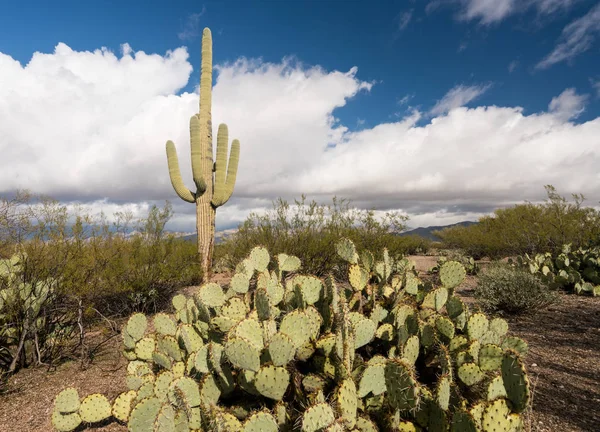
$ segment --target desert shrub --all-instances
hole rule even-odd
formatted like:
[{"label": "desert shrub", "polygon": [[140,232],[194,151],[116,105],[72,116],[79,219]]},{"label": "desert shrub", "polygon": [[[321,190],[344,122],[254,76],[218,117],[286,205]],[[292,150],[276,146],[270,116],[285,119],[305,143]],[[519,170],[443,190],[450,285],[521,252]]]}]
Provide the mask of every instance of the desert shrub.
[{"label": "desert shrub", "polygon": [[[104,215],[94,217],[79,209],[69,212],[67,207],[52,199],[20,192],[13,198],[0,200],[0,243],[3,256],[0,272],[0,327],[6,330],[0,338],[0,369],[13,371],[33,363],[52,363],[64,356],[78,355],[81,359],[92,354],[95,348],[87,346],[85,334],[88,327],[98,321],[128,315],[135,311],[155,312],[170,300],[175,289],[199,282],[201,276],[197,251],[193,243],[175,238],[164,231],[165,225],[172,215],[171,205],[167,202],[164,208],[152,207],[146,217],[135,221],[131,214],[117,214],[113,224],[109,224]],[[8,368],[3,360],[10,357]]]},{"label": "desert shrub", "polygon": [[406,217],[396,212],[388,212],[379,221],[375,216],[374,211],[352,208],[349,201],[333,199],[332,205],[320,205],[313,201],[308,203],[303,195],[301,200],[295,200],[295,206],[291,206],[287,201],[280,199],[273,203],[273,209],[262,216],[252,212],[236,232],[215,249],[215,261],[222,263],[227,262],[228,267],[232,268],[247,255],[252,248],[258,244],[263,245],[275,254],[284,252],[303,257],[303,271],[319,276],[324,276],[333,271],[339,276],[340,258],[331,253],[336,242],[343,237],[349,238],[361,248],[381,249],[386,246],[392,256],[417,253],[426,251],[430,245],[428,240],[418,236],[398,236],[406,227]]},{"label": "desert shrub", "polygon": [[522,412],[528,408],[530,397],[529,383],[522,358],[527,353],[527,343],[508,334],[508,324],[502,318],[488,319],[483,313],[472,313],[452,291],[466,276],[458,262],[448,262],[441,268],[443,286],[437,288],[419,283],[410,261],[392,259],[386,250],[376,256],[367,251],[357,251],[351,240],[343,239],[335,248],[349,269],[342,285],[329,276],[324,280],[303,273],[285,281],[285,274],[299,270],[301,263],[297,257],[280,254],[272,258],[265,248],[257,247],[242,261],[227,290],[214,282],[202,285],[192,298],[180,295],[173,298],[174,315],[156,314],[151,327],[145,314],[134,314],[123,328],[124,356],[129,359],[126,376],[128,388],[111,403],[104,395],[92,394],[80,400],[78,388],[64,389],[56,398],[52,422],[57,429],[67,432],[78,428],[80,424],[119,420],[127,423],[130,431],[163,430],[204,430],[266,432],[301,430],[305,432],[359,430],[365,431],[466,430],[507,431],[522,429]]},{"label": "desert shrub", "polygon": [[537,310],[554,302],[557,298],[557,294],[535,276],[525,269],[502,263],[491,263],[480,273],[475,291],[475,296],[484,309],[495,312],[503,312],[511,314],[515,314]]},{"label": "desert shrub", "polygon": [[460,226],[448,228],[434,233],[443,240],[446,247],[463,249],[465,253],[477,259],[487,256],[491,258],[548,252],[559,253],[563,244],[571,243],[576,248],[597,244],[600,239],[600,212],[590,207],[583,207],[584,195],[573,194],[574,202],[569,202],[557,193],[554,187],[547,185],[546,190],[548,198],[544,204],[523,203],[509,208],[495,210],[494,215],[481,218],[477,224],[466,227]]}]

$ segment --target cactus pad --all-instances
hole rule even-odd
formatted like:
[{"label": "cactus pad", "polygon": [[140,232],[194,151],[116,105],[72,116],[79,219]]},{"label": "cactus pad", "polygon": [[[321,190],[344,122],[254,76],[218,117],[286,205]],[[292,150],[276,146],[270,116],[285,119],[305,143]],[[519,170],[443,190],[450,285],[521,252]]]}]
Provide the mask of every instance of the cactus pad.
[{"label": "cactus pad", "polygon": [[268,349],[271,360],[275,366],[284,366],[288,363],[293,360],[296,350],[296,349],[291,339],[286,335],[282,333],[276,333],[271,339]]},{"label": "cactus pad", "polygon": [[136,313],[131,316],[127,322],[126,326],[126,330],[129,336],[131,336],[136,342],[142,339],[146,330],[147,326],[147,319],[145,315],[141,313]]},{"label": "cactus pad", "polygon": [[490,344],[486,344],[481,347],[479,351],[478,358],[479,367],[483,371],[490,371],[499,370],[502,363],[503,356],[503,352],[502,348],[496,345]]},{"label": "cactus pad", "polygon": [[377,326],[375,322],[367,318],[362,318],[353,325],[353,329],[355,337],[355,350],[367,344],[373,340],[375,336],[377,330]]},{"label": "cactus pad", "polygon": [[150,337],[145,337],[147,338],[143,338],[136,343],[135,350],[136,357],[142,360],[152,360],[152,354],[156,347],[156,342],[154,338]]},{"label": "cactus pad", "polygon": [[200,302],[210,307],[219,307],[223,305],[225,301],[224,293],[220,285],[216,283],[209,283],[200,287],[198,291],[197,296]]},{"label": "cactus pad", "polygon": [[259,350],[260,350],[264,347],[263,332],[261,325],[257,320],[251,318],[240,321],[235,327],[233,332],[235,337],[239,337],[244,339],[251,343]]},{"label": "cactus pad", "polygon": [[283,272],[293,272],[299,270],[301,266],[301,262],[298,257],[285,254],[282,253],[277,255],[277,261],[279,270]]},{"label": "cactus pad", "polygon": [[464,280],[466,276],[466,272],[464,266],[458,262],[454,261],[446,261],[440,268],[439,274],[440,280],[443,286],[448,289],[453,289],[461,284]]},{"label": "cactus pad", "polygon": [[356,385],[352,379],[348,378],[343,381],[339,386],[336,395],[336,407],[340,417],[349,428],[353,428],[356,423],[356,419],[358,404],[358,399]]},{"label": "cactus pad", "polygon": [[515,412],[520,413],[524,411],[528,405],[530,397],[530,390],[529,381],[526,374],[524,366],[517,353],[513,351],[507,351],[504,355],[501,366],[502,378],[507,395]]},{"label": "cactus pad", "polygon": [[260,351],[256,346],[246,339],[239,337],[229,339],[225,346],[225,353],[228,359],[236,368],[248,370],[256,372],[260,369]]},{"label": "cactus pad", "polygon": [[51,422],[55,429],[60,432],[69,432],[75,430],[83,422],[78,412],[73,413],[63,414],[55,410],[52,414]]},{"label": "cactus pad", "polygon": [[358,396],[362,398],[371,393],[376,397],[386,391],[386,387],[385,366],[387,361],[384,357],[378,356],[374,356],[368,363],[362,374],[361,378],[359,382]]},{"label": "cactus pad", "polygon": [[154,424],[159,414],[162,405],[158,398],[154,397],[150,397],[143,400],[135,406],[130,415],[129,426],[129,431],[140,431],[153,430]]},{"label": "cactus pad", "polygon": [[232,278],[230,283],[230,287],[233,291],[237,293],[244,294],[249,291],[250,278],[244,273],[236,273]]},{"label": "cactus pad", "polygon": [[184,296],[185,295],[179,294],[175,296],[174,296],[172,300],[173,307],[174,307],[176,311],[180,311],[186,308],[187,300],[188,299]]},{"label": "cactus pad", "polygon": [[275,432],[279,431],[277,423],[275,419],[269,412],[265,411],[260,411],[250,416],[244,423],[242,427],[242,432]]},{"label": "cactus pad", "polygon": [[270,256],[268,250],[261,246],[257,246],[250,251],[249,259],[254,269],[259,272],[264,272],[267,268],[270,260]]},{"label": "cactus pad", "polygon": [[112,408],[110,403],[104,395],[98,394],[93,394],[86,397],[82,400],[79,412],[82,421],[92,423],[102,421],[108,418],[112,415]]},{"label": "cactus pad", "polygon": [[469,386],[475,385],[480,382],[484,379],[485,375],[478,366],[474,363],[466,363],[461,365],[458,369],[458,376],[462,382]]},{"label": "cactus pad", "polygon": [[351,264],[357,264],[359,257],[353,242],[346,238],[342,238],[336,245],[336,251],[339,257]]},{"label": "cactus pad", "polygon": [[413,409],[418,405],[419,390],[418,385],[411,372],[410,366],[405,363],[401,360],[389,360],[385,367],[385,382],[387,390],[387,398],[388,402],[394,409],[405,410]]},{"label": "cactus pad", "polygon": [[309,318],[305,312],[300,310],[295,310],[285,315],[280,325],[280,332],[286,334],[292,341],[297,349],[309,341],[311,334],[305,330],[310,327],[310,322]]},{"label": "cactus pad", "polygon": [[80,403],[78,391],[74,388],[67,388],[58,394],[55,399],[54,409],[59,412],[63,414],[67,414],[74,413],[78,411],[80,407]]},{"label": "cactus pad", "polygon": [[165,335],[175,336],[177,328],[176,322],[168,315],[164,313],[159,313],[155,315],[153,322],[155,330],[160,334]]},{"label": "cactus pad", "polygon": [[306,410],[302,418],[302,432],[317,432],[331,425],[335,420],[335,416],[331,407],[325,403],[319,403],[319,404],[312,406]]},{"label": "cactus pad", "polygon": [[284,367],[266,366],[260,369],[256,375],[254,382],[257,391],[265,397],[276,400],[281,400],[286,391],[289,384],[290,376],[288,371]]}]

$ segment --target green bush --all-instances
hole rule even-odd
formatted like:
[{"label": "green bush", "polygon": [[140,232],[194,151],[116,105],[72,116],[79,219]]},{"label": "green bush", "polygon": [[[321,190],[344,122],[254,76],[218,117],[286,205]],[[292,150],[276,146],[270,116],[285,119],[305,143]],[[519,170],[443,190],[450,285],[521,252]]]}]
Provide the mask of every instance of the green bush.
[{"label": "green bush", "polygon": [[407,217],[395,212],[387,212],[380,221],[375,216],[373,210],[361,210],[350,207],[349,201],[333,199],[332,205],[319,205],[314,201],[307,203],[304,195],[300,200],[296,200],[294,208],[281,198],[273,204],[273,209],[264,215],[252,213],[233,235],[215,249],[215,262],[233,269],[248,253],[257,244],[263,245],[275,254],[284,252],[303,257],[303,271],[321,277],[334,271],[336,277],[341,277],[340,268],[341,260],[331,252],[336,242],[343,237],[350,238],[359,248],[380,249],[387,248],[392,256],[427,252],[430,241],[418,236],[398,236],[406,227]]},{"label": "green bush", "polygon": [[[201,275],[197,250],[193,243],[175,238],[163,229],[173,213],[168,201],[163,209],[153,206],[145,219],[134,220],[132,214],[118,213],[114,224],[109,224],[103,215],[93,217],[78,209],[69,212],[67,207],[52,199],[20,192],[13,199],[0,199],[0,263],[4,263],[0,272],[0,327],[7,330],[0,336],[0,372],[7,369],[13,371],[33,363],[52,363],[62,356],[78,355],[82,359],[94,350],[85,343],[86,329],[97,320],[130,315],[134,311],[156,312],[168,302],[177,288],[198,283]],[[47,281],[52,281],[52,288],[48,295],[39,296]],[[18,268],[9,265],[14,257],[18,258]]]},{"label": "green bush", "polygon": [[510,314],[515,314],[537,310],[554,302],[557,298],[557,294],[535,276],[525,269],[502,263],[494,263],[487,266],[479,275],[475,295],[478,301],[485,310],[492,312],[504,312]]},{"label": "green bush", "polygon": [[508,334],[508,323],[500,318],[488,319],[483,313],[474,313],[452,292],[465,278],[465,269],[457,262],[447,262],[440,270],[443,287],[420,283],[409,260],[393,260],[386,250],[375,255],[366,250],[357,251],[353,243],[345,238],[336,245],[337,254],[348,266],[344,283],[337,283],[331,276],[323,280],[310,275],[284,276],[301,268],[300,258],[282,254],[272,257],[264,247],[255,247],[240,264],[227,290],[215,283],[203,284],[193,296],[173,297],[174,315],[156,314],[150,322],[144,314],[134,313],[122,329],[124,356],[129,359],[125,379],[128,389],[111,402],[103,395],[93,394],[80,399],[78,388],[68,388],[57,394],[51,421],[57,430],[67,432],[92,424],[117,420],[126,423],[131,432],[160,431],[233,431],[256,432],[299,431],[462,431],[509,432],[523,429],[523,413],[529,406],[531,391],[523,360],[528,344]]},{"label": "green bush", "polygon": [[487,216],[480,219],[478,224],[466,227],[460,226],[448,228],[434,233],[443,240],[445,247],[463,249],[465,253],[477,259],[484,257],[497,258],[516,255],[533,254],[547,252],[560,253],[562,245],[570,243],[575,248],[597,244],[600,239],[600,212],[594,208],[581,206],[584,200],[583,195],[574,194],[574,203],[567,202],[565,198],[561,197],[551,185],[546,185],[548,200],[542,204],[523,203],[510,208],[496,210],[493,216]]}]

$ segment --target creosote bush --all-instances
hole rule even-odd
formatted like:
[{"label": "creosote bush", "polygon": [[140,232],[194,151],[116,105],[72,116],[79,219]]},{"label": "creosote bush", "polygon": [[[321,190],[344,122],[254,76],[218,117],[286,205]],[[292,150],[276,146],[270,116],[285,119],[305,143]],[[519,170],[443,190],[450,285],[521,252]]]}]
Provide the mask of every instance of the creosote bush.
[{"label": "creosote bush", "polygon": [[513,314],[535,311],[552,303],[557,300],[557,293],[526,269],[502,263],[494,263],[487,266],[479,275],[478,282],[475,292],[475,296],[484,309],[494,312],[502,312]]},{"label": "creosote bush", "polygon": [[191,298],[179,294],[172,299],[175,315],[156,314],[149,332],[149,318],[140,313],[133,314],[123,329],[123,354],[129,361],[125,378],[129,389],[111,402],[103,395],[93,394],[81,399],[77,389],[67,388],[57,395],[51,421],[57,430],[67,432],[84,425],[112,420],[126,423],[130,432],[159,431],[222,431],[267,432],[300,430],[304,432],[331,431],[463,431],[506,432],[523,430],[523,414],[530,402],[530,388],[522,357],[527,353],[527,343],[509,334],[507,321],[473,312],[452,292],[465,279],[465,270],[459,262],[447,261],[440,269],[440,287],[419,281],[412,262],[392,259],[386,249],[377,257],[367,250],[357,251],[353,242],[344,238],[335,245],[338,256],[347,264],[345,283],[337,283],[331,275],[324,280],[303,272],[299,258],[281,253],[272,257],[265,247],[255,247],[236,267],[236,272],[226,289],[215,283],[203,284]]},{"label": "creosote bush", "polygon": [[117,213],[111,225],[103,215],[93,216],[77,208],[73,211],[54,200],[20,191],[14,198],[0,198],[0,376],[7,371],[14,371],[32,364],[52,364],[64,357],[79,357],[82,361],[93,354],[94,346],[88,346],[85,335],[88,327],[100,319],[126,316],[136,311],[154,312],[169,302],[175,289],[199,282],[200,266],[195,245],[167,234],[163,228],[173,213],[168,202],[164,208],[152,207],[146,218],[135,220],[131,214]]},{"label": "creosote bush", "polygon": [[262,216],[252,212],[237,231],[215,249],[215,260],[232,268],[245,257],[256,244],[264,245],[272,254],[286,253],[302,257],[304,271],[321,278],[333,272],[336,278],[344,277],[341,271],[342,260],[331,252],[339,238],[344,237],[351,239],[358,247],[381,251],[386,246],[393,256],[427,252],[431,241],[418,236],[398,236],[406,227],[407,217],[397,212],[387,212],[382,219],[376,219],[374,211],[352,208],[348,200],[334,198],[331,205],[320,205],[314,201],[308,202],[303,195],[300,200],[296,200],[293,206],[281,198],[273,203],[273,209]]},{"label": "creosote bush", "polygon": [[556,254],[561,252],[562,245],[571,243],[574,248],[594,246],[600,241],[600,212],[593,207],[583,207],[584,195],[573,194],[574,202],[569,202],[557,193],[554,187],[546,185],[548,200],[542,204],[525,203],[508,208],[495,210],[494,215],[481,218],[477,224],[466,227],[460,226],[448,228],[434,233],[443,240],[445,247],[462,249],[466,254],[478,259],[486,256],[494,259],[509,256],[550,252]]}]

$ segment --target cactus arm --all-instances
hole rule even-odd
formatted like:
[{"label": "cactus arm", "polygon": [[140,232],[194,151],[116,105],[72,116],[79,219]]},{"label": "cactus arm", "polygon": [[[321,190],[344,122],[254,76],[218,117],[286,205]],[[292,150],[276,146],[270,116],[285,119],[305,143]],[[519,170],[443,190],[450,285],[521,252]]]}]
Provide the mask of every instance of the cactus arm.
[{"label": "cactus arm", "polygon": [[[192,167],[193,179],[200,190],[202,185],[206,191],[207,182],[212,180],[212,176],[211,172],[213,167],[212,140],[211,103],[212,91],[212,39],[210,30],[206,27],[203,32],[202,43],[202,51],[200,89],[200,100],[199,113],[197,117],[198,125],[198,131],[197,140],[191,142]],[[207,175],[211,176],[210,180]]]},{"label": "cactus arm", "polygon": [[217,147],[215,169],[215,177],[214,194],[212,202],[214,206],[222,205],[221,202],[225,195],[226,175],[228,144],[228,129],[226,124],[220,124],[218,129],[217,142]]},{"label": "cactus arm", "polygon": [[217,207],[224,205],[232,195],[236,179],[238,165],[239,161],[240,145],[238,140],[233,140],[228,165],[227,162],[228,135],[228,130],[226,124],[220,124],[217,139],[217,160],[215,166],[215,184],[214,195],[212,201],[212,206]]},{"label": "cactus arm", "polygon": [[[201,160],[207,155],[203,154],[202,147],[204,147],[203,139],[206,132],[202,125],[198,115],[195,115],[190,118],[190,132],[191,154],[193,175],[193,179],[196,185],[197,191],[196,195],[198,196],[203,195],[207,188],[206,178],[202,174],[201,169],[198,174],[194,171],[194,167],[201,165]],[[212,177],[212,173],[208,175]]]},{"label": "cactus arm", "polygon": [[166,145],[166,149],[169,172],[170,179],[173,187],[179,197],[185,201],[192,203],[195,203],[195,194],[190,191],[184,184],[181,175],[175,146],[173,142],[169,140]]},{"label": "cactus arm", "polygon": [[233,192],[236,180],[239,161],[240,149],[240,143],[238,139],[233,139],[229,160],[227,176],[226,185],[226,192],[225,196],[224,203],[228,201],[231,196]]}]

